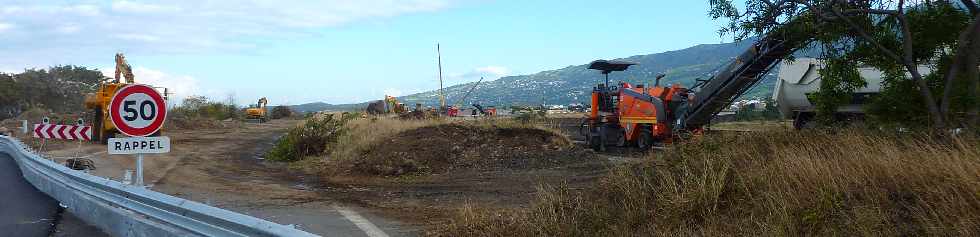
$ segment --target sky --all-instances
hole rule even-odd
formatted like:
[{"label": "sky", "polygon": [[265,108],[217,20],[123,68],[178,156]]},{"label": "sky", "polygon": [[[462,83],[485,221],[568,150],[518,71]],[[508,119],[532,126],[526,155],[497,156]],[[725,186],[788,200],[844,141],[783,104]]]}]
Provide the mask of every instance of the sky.
[{"label": "sky", "polygon": [[707,17],[708,1],[644,0],[589,1],[444,0],[325,0],[319,1],[229,0],[108,1],[0,0],[0,72],[18,72],[24,69],[72,64],[97,69],[112,76],[114,53],[123,52],[134,69],[137,82],[166,87],[178,98],[199,94],[219,101],[232,98],[239,103],[252,103],[260,97],[268,97],[271,105],[317,102],[355,103],[437,89],[439,85],[436,44],[441,44],[444,86],[477,81],[481,76],[491,80],[510,75],[522,75],[587,63],[596,59],[609,59],[681,49],[700,44],[725,42],[731,40],[716,33],[722,22]]}]

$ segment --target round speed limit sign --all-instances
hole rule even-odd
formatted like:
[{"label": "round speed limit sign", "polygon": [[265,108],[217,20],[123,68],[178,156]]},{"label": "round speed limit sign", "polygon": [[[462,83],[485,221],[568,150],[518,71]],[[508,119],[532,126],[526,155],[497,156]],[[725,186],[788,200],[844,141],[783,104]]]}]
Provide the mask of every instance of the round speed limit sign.
[{"label": "round speed limit sign", "polygon": [[112,99],[109,105],[109,111],[112,123],[121,133],[131,136],[138,137],[142,137],[151,135],[157,132],[163,125],[166,115],[166,104],[162,96],[154,88],[144,85],[136,84],[132,84],[119,89]]}]

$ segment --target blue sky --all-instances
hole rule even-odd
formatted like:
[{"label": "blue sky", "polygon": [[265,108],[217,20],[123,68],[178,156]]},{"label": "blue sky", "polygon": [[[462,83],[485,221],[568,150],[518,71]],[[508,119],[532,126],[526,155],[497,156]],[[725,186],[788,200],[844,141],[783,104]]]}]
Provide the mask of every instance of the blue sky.
[{"label": "blue sky", "polygon": [[16,72],[26,68],[63,64],[83,65],[111,72],[113,53],[123,51],[136,70],[137,81],[171,88],[181,96],[194,94],[220,99],[233,95],[241,103],[249,103],[261,96],[268,96],[271,104],[294,104],[311,102],[348,103],[379,99],[385,94],[404,95],[438,88],[435,43],[442,43],[445,84],[450,85],[477,80],[481,75],[493,79],[503,76],[527,74],[585,63],[595,59],[624,57],[680,49],[698,44],[723,42],[716,32],[720,24],[706,17],[707,1],[550,1],[431,0],[293,1],[287,4],[276,1],[66,1],[34,1],[4,0],[0,10],[0,71]]}]

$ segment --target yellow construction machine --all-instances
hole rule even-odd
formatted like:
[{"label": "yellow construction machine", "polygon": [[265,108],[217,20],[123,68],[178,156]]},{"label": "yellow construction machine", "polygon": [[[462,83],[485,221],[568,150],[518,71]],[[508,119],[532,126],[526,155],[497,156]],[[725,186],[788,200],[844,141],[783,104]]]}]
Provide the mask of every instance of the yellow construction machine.
[{"label": "yellow construction machine", "polygon": [[255,105],[250,106],[250,108],[246,109],[246,121],[263,123],[268,121],[269,119],[268,115],[268,111],[266,107],[268,102],[266,98],[262,96]]},{"label": "yellow construction machine", "polygon": [[401,114],[406,112],[405,105],[405,104],[399,102],[396,97],[386,95],[385,98],[386,109],[386,113],[390,113]]},{"label": "yellow construction machine", "polygon": [[[114,137],[119,132],[111,122],[108,111],[108,107],[112,98],[119,89],[131,84],[135,84],[134,75],[130,66],[122,53],[115,54],[115,69],[114,78],[105,80],[100,82],[96,91],[87,95],[84,102],[86,109],[92,110],[94,114],[93,119],[93,140],[106,143],[108,138]],[[164,97],[168,95],[165,88]],[[159,131],[153,136],[159,136]],[[120,80],[125,78],[125,82]]]}]

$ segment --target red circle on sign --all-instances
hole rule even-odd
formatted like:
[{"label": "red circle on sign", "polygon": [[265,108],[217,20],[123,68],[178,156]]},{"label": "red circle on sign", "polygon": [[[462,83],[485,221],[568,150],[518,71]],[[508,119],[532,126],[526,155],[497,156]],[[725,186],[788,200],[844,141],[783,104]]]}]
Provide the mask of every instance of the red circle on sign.
[{"label": "red circle on sign", "polygon": [[[122,133],[129,136],[140,137],[144,137],[152,134],[158,131],[163,125],[166,115],[166,104],[160,94],[153,88],[145,85],[137,84],[132,84],[119,89],[116,94],[112,97],[109,107],[110,118],[114,126]],[[156,105],[158,115],[154,119],[148,126],[140,128],[133,127],[125,123],[118,112],[119,108],[122,104],[122,100],[128,96],[135,93],[140,93],[148,95]]]}]

